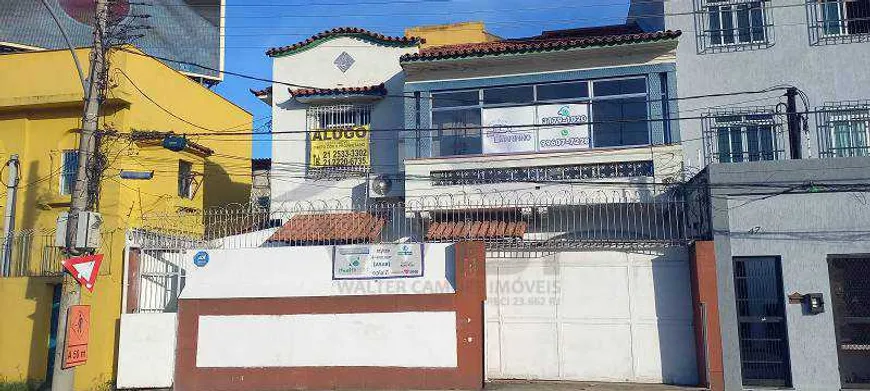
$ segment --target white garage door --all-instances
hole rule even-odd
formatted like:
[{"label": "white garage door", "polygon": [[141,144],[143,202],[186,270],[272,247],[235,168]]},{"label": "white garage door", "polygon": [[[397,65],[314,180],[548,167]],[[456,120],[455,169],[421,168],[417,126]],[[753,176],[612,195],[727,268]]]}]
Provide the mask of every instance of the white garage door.
[{"label": "white garage door", "polygon": [[487,259],[488,299],[486,305],[486,362],[488,379],[534,379],[696,384],[697,379],[687,250],[683,249],[667,249],[643,254],[610,251],[566,252],[540,258],[491,258]]}]

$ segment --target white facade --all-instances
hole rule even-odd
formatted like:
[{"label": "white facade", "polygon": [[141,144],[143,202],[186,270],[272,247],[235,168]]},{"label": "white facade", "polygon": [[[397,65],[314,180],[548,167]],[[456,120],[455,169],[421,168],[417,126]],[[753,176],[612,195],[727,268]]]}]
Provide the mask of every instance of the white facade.
[{"label": "white facade", "polygon": [[177,313],[162,313],[160,314],[122,314],[120,322],[120,331],[118,353],[118,359],[117,388],[122,389],[147,389],[172,388],[175,368]]},{"label": "white facade", "polygon": [[[402,95],[404,76],[398,60],[401,55],[418,51],[415,45],[389,45],[351,35],[338,35],[321,39],[295,52],[273,57],[273,79],[297,85],[301,88],[336,89],[375,86],[384,83],[388,95],[369,102],[374,105],[371,110],[371,162],[373,175],[398,171],[398,133],[378,130],[402,128],[404,122]],[[368,190],[365,176],[341,180],[310,180],[305,178],[308,161],[309,146],[306,133],[300,133],[309,129],[306,113],[309,107],[361,103],[346,96],[336,96],[332,99],[303,103],[292,96],[290,91],[298,88],[275,83],[273,87],[272,106],[273,123],[272,150],[272,210],[280,210],[290,204],[310,200],[345,198],[364,199]],[[352,58],[352,65],[343,72],[334,62],[345,53]]]}]

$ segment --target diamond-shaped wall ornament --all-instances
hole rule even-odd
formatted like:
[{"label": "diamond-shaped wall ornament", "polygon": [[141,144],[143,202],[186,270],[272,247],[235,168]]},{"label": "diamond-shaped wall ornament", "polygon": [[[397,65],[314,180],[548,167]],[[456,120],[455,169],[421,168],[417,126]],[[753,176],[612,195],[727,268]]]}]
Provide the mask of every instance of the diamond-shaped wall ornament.
[{"label": "diamond-shaped wall ornament", "polygon": [[344,73],[355,63],[355,59],[350,55],[346,52],[342,52],[334,61],[334,63],[337,67],[340,70]]}]

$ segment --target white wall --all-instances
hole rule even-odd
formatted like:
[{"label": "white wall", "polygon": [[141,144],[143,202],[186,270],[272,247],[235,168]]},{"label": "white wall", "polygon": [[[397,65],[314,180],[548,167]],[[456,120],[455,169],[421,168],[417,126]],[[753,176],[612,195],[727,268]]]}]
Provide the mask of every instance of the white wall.
[{"label": "white wall", "polygon": [[200,316],[199,324],[196,365],[202,367],[306,367],[312,366],[337,367],[457,367],[456,312],[420,312],[333,314],[220,316]]},{"label": "white wall", "polygon": [[359,295],[455,293],[450,276],[453,268],[452,244],[444,243],[425,244],[423,256],[424,272],[422,277],[382,280],[332,280],[332,258],[333,246],[280,247],[219,250],[208,250],[211,259],[205,267],[192,266],[192,257],[199,251],[195,250],[185,252],[187,279],[180,299],[294,297]]},{"label": "white wall", "polygon": [[637,253],[614,251],[586,251],[562,252],[534,259],[502,259],[487,263],[486,340],[486,369],[488,378],[494,378],[694,384],[697,380],[688,258],[685,248],[674,248]]},{"label": "white wall", "polygon": [[[399,64],[399,56],[416,52],[418,47],[390,47],[377,45],[356,38],[339,37],[302,52],[273,59],[273,78],[284,82],[321,88],[355,87],[368,86],[385,83],[388,95],[398,96],[403,94],[404,74]],[[300,201],[310,200],[343,198],[365,193],[365,179],[355,179],[336,181],[307,181],[301,178],[307,159],[306,134],[273,134],[272,149],[272,209],[277,210]],[[273,131],[306,130],[306,106],[291,98],[287,85],[274,84],[273,89]],[[373,171],[390,173],[398,171],[398,132],[374,132],[372,136],[371,159]],[[372,130],[400,128],[404,126],[403,97],[386,97],[376,103],[372,113]],[[344,74],[332,63],[343,51],[354,57],[355,63]],[[324,104],[341,104],[347,102],[337,101]]]},{"label": "white wall", "polygon": [[[566,152],[542,153],[511,155],[438,158],[409,160],[405,162],[406,173],[410,176],[428,177],[432,171],[468,170],[484,168],[523,167],[575,164],[609,163],[653,160],[655,178],[619,178],[608,181],[623,182],[633,179],[638,183],[653,182],[660,182],[680,175],[682,167],[682,148],[678,145],[635,148],[621,148]],[[481,184],[457,186],[433,186],[430,181],[406,181],[406,191],[409,196],[424,198],[420,201],[425,203],[438,202],[453,206],[457,204],[456,198],[464,196],[473,202],[480,200],[485,205],[496,205],[503,203],[529,202],[528,195],[554,197],[558,198],[565,193],[578,198],[584,190],[590,199],[596,197],[603,198],[604,194],[613,203],[613,192],[629,186],[586,186],[578,190],[572,189],[572,185],[560,184],[540,184],[536,186],[527,182]],[[637,199],[627,198],[624,201],[637,202]],[[637,191],[632,191],[625,194],[635,195]],[[602,179],[595,182],[608,182]]]},{"label": "white wall", "polygon": [[122,314],[121,319],[118,359],[117,387],[122,389],[133,388],[168,388],[172,386],[174,373],[176,340],[176,330],[177,318],[175,313],[164,313],[160,314]]}]

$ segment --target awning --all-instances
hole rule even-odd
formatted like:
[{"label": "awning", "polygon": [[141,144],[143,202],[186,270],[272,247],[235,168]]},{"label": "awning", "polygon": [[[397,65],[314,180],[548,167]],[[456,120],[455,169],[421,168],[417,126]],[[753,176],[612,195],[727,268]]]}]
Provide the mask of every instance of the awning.
[{"label": "awning", "polygon": [[472,220],[471,220],[466,220],[462,221],[454,221],[434,222],[429,225],[426,234],[426,240],[451,240],[474,239],[521,239],[527,230],[527,223],[523,221]]},{"label": "awning", "polygon": [[268,242],[363,242],[374,241],[379,235],[385,224],[385,219],[363,212],[355,212],[353,213],[315,214],[294,216],[269,238]]}]

